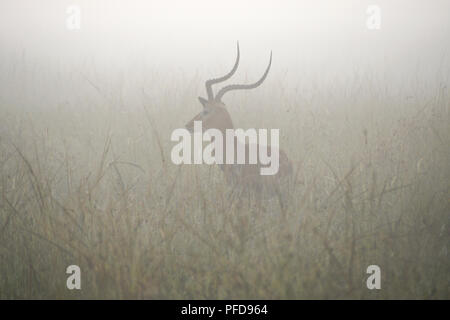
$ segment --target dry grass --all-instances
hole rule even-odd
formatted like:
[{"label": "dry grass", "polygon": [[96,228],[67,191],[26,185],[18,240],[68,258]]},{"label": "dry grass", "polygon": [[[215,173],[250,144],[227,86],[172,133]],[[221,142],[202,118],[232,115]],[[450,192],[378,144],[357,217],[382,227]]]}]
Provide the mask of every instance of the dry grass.
[{"label": "dry grass", "polygon": [[[397,298],[449,299],[450,131],[449,89],[442,84],[412,95],[405,89],[391,89],[369,77],[356,83],[338,85],[330,91],[305,87],[300,91],[268,84],[257,92],[231,95],[227,101],[236,126],[240,127],[281,128],[281,146],[295,164],[295,183],[283,198],[264,202],[260,211],[252,196],[229,203],[230,188],[225,185],[221,171],[215,166],[175,166],[170,161],[170,131],[181,126],[200,108],[195,99],[202,88],[201,79],[174,74],[172,80],[152,73],[135,86],[140,89],[130,94],[136,99],[128,105],[122,82],[91,80],[95,77],[71,75],[65,82],[47,74],[43,80],[24,67],[24,71],[7,72],[9,87],[2,89],[4,97],[0,101],[0,298],[119,298],[222,299]],[[71,264],[80,265],[82,272],[82,291],[67,291],[65,268]],[[371,291],[366,288],[366,267],[372,264],[380,265],[382,272],[382,289]],[[13,94],[21,82],[21,92]]]}]

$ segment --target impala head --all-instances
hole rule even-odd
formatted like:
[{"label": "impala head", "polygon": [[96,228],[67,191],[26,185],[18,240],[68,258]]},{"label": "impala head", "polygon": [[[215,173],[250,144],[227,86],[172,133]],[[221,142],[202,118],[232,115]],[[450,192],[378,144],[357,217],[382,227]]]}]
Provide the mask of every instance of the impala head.
[{"label": "impala head", "polygon": [[235,90],[247,90],[256,88],[262,84],[267,76],[271,66],[272,56],[271,52],[269,63],[262,77],[256,82],[252,84],[236,84],[225,86],[214,96],[212,85],[225,81],[232,77],[238,68],[240,56],[239,43],[237,43],[237,55],[235,63],[231,71],[227,74],[218,78],[207,80],[205,84],[207,94],[207,98],[200,97],[198,98],[204,109],[186,124],[187,129],[192,132],[193,130],[194,121],[202,121],[202,126],[204,130],[215,128],[222,131],[233,128],[233,123],[224,103],[222,101],[223,96],[228,92]]}]

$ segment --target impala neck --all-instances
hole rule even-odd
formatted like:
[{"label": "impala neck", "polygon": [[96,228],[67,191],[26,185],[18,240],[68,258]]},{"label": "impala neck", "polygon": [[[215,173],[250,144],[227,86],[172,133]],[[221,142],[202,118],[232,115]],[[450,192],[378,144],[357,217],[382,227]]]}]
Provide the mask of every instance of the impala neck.
[{"label": "impala neck", "polygon": [[[223,164],[218,165],[222,170],[226,169],[224,167],[226,164],[227,142],[226,144],[226,130],[229,129],[234,129],[234,126],[230,116],[227,113],[227,116],[221,124],[216,126],[216,129],[220,130],[222,134],[223,140],[223,145],[224,149],[223,156]],[[240,143],[237,138],[238,137],[234,137],[233,145],[235,158],[236,157],[237,151],[237,147],[238,143]]]}]

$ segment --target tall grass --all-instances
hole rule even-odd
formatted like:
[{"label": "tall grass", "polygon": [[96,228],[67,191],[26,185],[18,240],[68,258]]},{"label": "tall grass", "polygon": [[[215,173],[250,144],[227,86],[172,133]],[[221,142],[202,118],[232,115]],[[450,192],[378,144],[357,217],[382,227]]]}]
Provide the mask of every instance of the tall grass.
[{"label": "tall grass", "polygon": [[[227,102],[236,127],[281,128],[281,146],[294,164],[294,185],[279,199],[265,200],[259,205],[251,195],[233,199],[220,169],[214,166],[174,166],[170,160],[170,132],[181,126],[200,109],[195,97],[202,91],[202,79],[181,74],[164,75],[152,73],[133,83],[134,91],[123,90],[124,82],[80,73],[66,75],[63,82],[56,76],[15,66],[2,75],[2,98],[0,102],[0,298],[114,298],[227,299],[400,298],[449,299],[450,189],[450,104],[448,82],[431,85],[418,82],[415,92],[409,87],[391,89],[370,75],[357,81],[338,83],[326,90],[311,85],[289,90],[284,87],[282,76],[253,92],[230,95]],[[80,265],[83,290],[66,289],[66,266]],[[368,290],[366,268],[373,264],[380,266],[382,274],[382,290]]]}]

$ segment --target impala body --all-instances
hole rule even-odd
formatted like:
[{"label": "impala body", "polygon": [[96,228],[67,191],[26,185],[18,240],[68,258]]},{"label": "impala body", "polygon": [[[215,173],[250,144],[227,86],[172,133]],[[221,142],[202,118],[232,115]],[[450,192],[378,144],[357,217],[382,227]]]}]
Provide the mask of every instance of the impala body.
[{"label": "impala body", "polygon": [[[274,195],[282,184],[291,176],[293,171],[291,163],[283,150],[279,149],[279,171],[274,175],[260,175],[260,168],[264,165],[259,161],[259,156],[256,164],[248,164],[250,147],[249,143],[245,143],[245,158],[247,162],[244,164],[225,164],[225,158],[219,165],[225,176],[226,181],[235,189],[244,190],[248,191],[253,190],[260,194],[263,193],[267,196]],[[253,89],[261,85],[267,76],[271,66],[272,54],[270,56],[269,64],[263,76],[256,82],[252,84],[236,84],[225,86],[214,96],[212,85],[228,80],[234,74],[238,67],[239,63],[240,53],[238,43],[237,48],[237,57],[234,66],[230,72],[222,77],[206,81],[207,99],[200,97],[198,98],[204,109],[199,113],[186,124],[186,128],[193,133],[194,121],[202,121],[203,130],[212,129],[219,129],[225,137],[227,129],[235,129],[226,105],[222,101],[224,94],[230,91],[237,90],[246,90]],[[238,145],[243,143],[236,138],[233,144],[235,156],[237,153]],[[227,148],[225,143],[223,155],[227,153],[226,148]],[[255,148],[259,151],[259,145]]]}]

